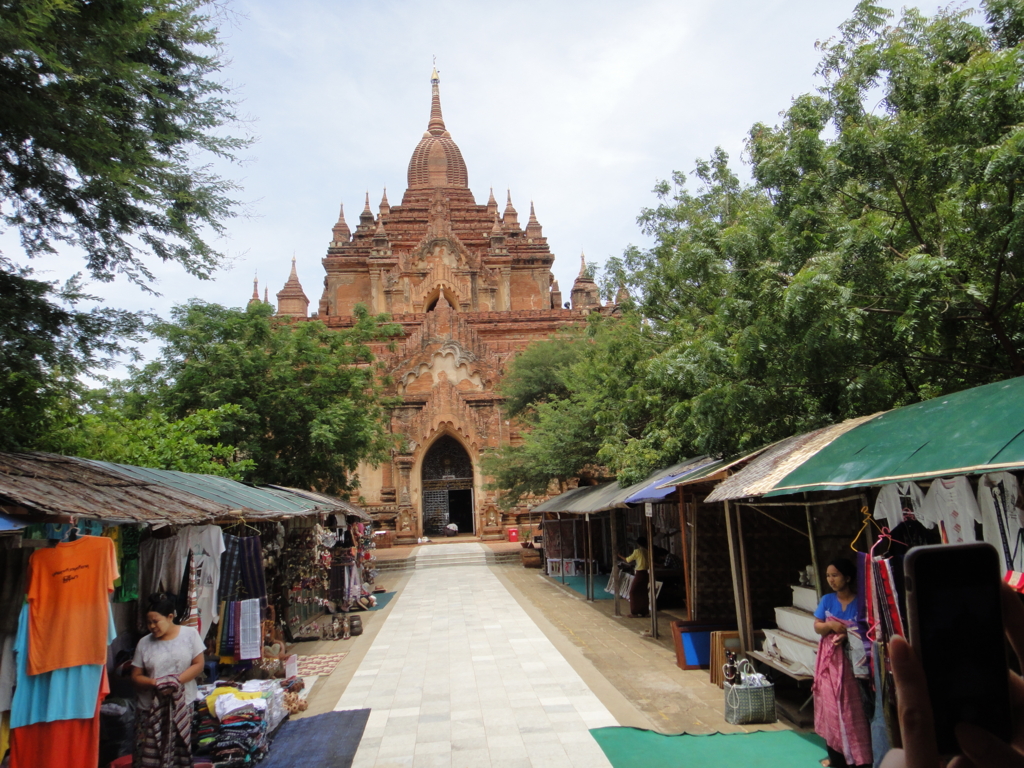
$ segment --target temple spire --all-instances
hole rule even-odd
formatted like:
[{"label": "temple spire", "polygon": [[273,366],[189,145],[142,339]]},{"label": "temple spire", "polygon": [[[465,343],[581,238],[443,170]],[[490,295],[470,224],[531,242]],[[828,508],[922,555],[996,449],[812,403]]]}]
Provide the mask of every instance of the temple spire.
[{"label": "temple spire", "polygon": [[345,220],[342,203],[340,207],[338,219],[332,230],[334,242],[348,242],[351,237],[351,232]]},{"label": "temple spire", "polygon": [[370,207],[369,194],[367,190],[366,194],[364,208],[360,214],[359,219],[359,224],[357,227],[357,232],[367,232],[371,231],[374,223],[374,216]]},{"label": "temple spire", "polygon": [[491,187],[490,190],[489,198],[487,202],[486,207],[488,214],[493,215],[497,215],[498,207],[493,191],[493,187]]},{"label": "temple spire", "polygon": [[443,120],[440,103],[439,90],[439,77],[435,66],[431,74],[432,96],[432,101],[430,117],[427,132],[432,135],[437,136],[441,136],[446,133],[446,128]]},{"label": "temple spire", "polygon": [[510,190],[508,190],[507,203],[504,211],[502,223],[506,231],[519,231],[519,225],[516,211],[512,203]]},{"label": "temple spire", "polygon": [[248,303],[250,306],[255,303],[259,303],[260,301],[258,289],[258,272],[254,273],[253,291],[251,299]]},{"label": "temple spire", "polygon": [[581,250],[581,265],[578,277],[577,279],[581,279],[585,277],[586,273],[586,267],[585,254]]},{"label": "temple spire", "polygon": [[386,192],[386,188],[385,186],[383,193],[382,199],[380,203],[379,210],[379,216],[385,216],[390,214],[390,206],[387,197]]},{"label": "temple spire", "polygon": [[532,239],[540,239],[542,236],[542,228],[536,217],[533,200],[531,201],[530,208],[530,217],[527,225],[525,231],[527,238]]}]

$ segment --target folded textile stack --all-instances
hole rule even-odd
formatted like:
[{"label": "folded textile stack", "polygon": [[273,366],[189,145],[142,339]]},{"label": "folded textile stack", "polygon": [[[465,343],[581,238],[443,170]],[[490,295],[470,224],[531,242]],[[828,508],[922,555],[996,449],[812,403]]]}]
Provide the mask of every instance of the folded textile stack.
[{"label": "folded textile stack", "polygon": [[197,755],[209,755],[216,740],[216,736],[219,731],[220,725],[217,719],[211,712],[207,703],[206,699],[200,699],[197,703],[193,723],[192,733],[193,739],[193,750]]},{"label": "folded textile stack", "polygon": [[241,691],[228,687],[218,687],[198,705],[204,734],[199,743],[201,754],[207,754],[219,768],[235,768],[239,766],[248,766],[262,759],[268,750],[269,745],[267,715],[268,708],[271,702],[271,693],[266,691]]}]

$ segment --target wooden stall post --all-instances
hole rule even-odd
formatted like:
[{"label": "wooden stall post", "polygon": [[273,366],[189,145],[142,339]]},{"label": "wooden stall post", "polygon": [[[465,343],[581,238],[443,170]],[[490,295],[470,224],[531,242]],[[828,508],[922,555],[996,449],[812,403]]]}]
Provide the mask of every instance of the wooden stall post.
[{"label": "wooden stall post", "polygon": [[749,650],[745,636],[746,621],[744,616],[745,610],[745,598],[743,592],[736,538],[729,501],[724,501],[724,510],[732,580],[734,592],[734,601],[741,652],[745,654]]},{"label": "wooden stall post", "polygon": [[658,631],[656,601],[656,582],[654,568],[653,543],[653,530],[652,526],[653,506],[652,502],[645,502],[645,516],[647,537],[648,553],[647,560],[649,579],[649,589],[650,611],[652,625],[651,630],[651,638],[658,639]]},{"label": "wooden stall post", "polygon": [[754,650],[754,636],[752,622],[752,610],[748,566],[745,548],[745,541],[742,530],[742,522],[741,505],[737,504],[734,512],[736,520],[737,538],[739,546],[739,551],[745,614],[745,620],[744,629],[746,633],[747,649]]},{"label": "wooden stall post", "polygon": [[585,513],[585,537],[584,546],[585,568],[585,589],[587,601],[593,601],[591,560],[593,552],[593,547],[591,526],[590,513]]},{"label": "wooden stall post", "polygon": [[611,579],[614,591],[613,603],[613,615],[617,617],[621,617],[619,590],[619,582],[620,570],[618,565],[619,559],[619,554],[617,534],[618,520],[617,509],[613,507],[610,511],[610,533],[612,552],[612,568]]},{"label": "wooden stall post", "polygon": [[812,504],[806,503],[807,495],[808,494],[804,493],[805,507],[812,561],[812,566],[814,574],[814,583],[818,600],[822,599],[823,591],[819,570],[817,549],[812,510]]},{"label": "wooden stall post", "polygon": [[683,555],[684,585],[684,589],[686,596],[686,601],[687,621],[692,620],[692,600],[690,584],[690,575],[689,564],[690,560],[688,552],[689,546],[688,542],[687,519],[686,508],[684,499],[684,495],[681,488],[677,486],[676,489],[679,511],[682,557]]},{"label": "wooden stall post", "polygon": [[565,543],[564,530],[560,516],[560,512],[558,513],[559,533],[560,548],[561,568],[560,566],[561,581],[564,586],[565,583],[565,561],[566,557],[565,552]]}]

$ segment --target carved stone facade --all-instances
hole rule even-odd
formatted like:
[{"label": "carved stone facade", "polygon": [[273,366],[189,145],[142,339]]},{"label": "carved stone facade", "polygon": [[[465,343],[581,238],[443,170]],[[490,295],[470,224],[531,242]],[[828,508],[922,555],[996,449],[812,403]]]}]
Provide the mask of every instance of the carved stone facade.
[{"label": "carved stone facade", "polygon": [[[323,263],[326,273],[317,318],[336,329],[352,326],[355,307],[361,303],[373,313],[389,313],[406,333],[393,352],[382,345],[377,351],[391,377],[391,393],[402,399],[391,415],[391,431],[401,439],[392,459],[379,467],[360,467],[360,494],[367,510],[397,533],[400,541],[439,533],[446,519],[457,523],[461,532],[497,538],[511,519],[504,520],[478,466],[483,453],[518,439],[517,426],[503,419],[496,387],[510,358],[533,341],[544,339],[567,324],[581,323],[591,311],[613,311],[613,306],[602,307],[596,285],[581,271],[571,291],[571,308],[562,306],[562,295],[550,271],[554,260],[531,203],[529,222],[522,229],[510,195],[501,213],[492,192],[486,205],[478,205],[469,187],[465,161],[442,120],[437,72],[432,75],[432,103],[428,129],[413,152],[408,171],[408,185],[400,205],[391,207],[384,192],[376,217],[367,198],[354,233],[340,211]],[[305,318],[304,295],[294,270],[279,298],[278,314]]]}]

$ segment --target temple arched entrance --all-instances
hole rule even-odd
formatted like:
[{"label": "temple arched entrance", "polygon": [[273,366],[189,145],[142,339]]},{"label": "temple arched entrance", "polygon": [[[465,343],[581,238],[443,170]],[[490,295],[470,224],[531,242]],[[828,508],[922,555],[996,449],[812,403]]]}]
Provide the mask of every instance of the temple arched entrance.
[{"label": "temple arched entrance", "polygon": [[456,523],[460,533],[475,533],[475,523],[473,489],[473,468],[471,458],[459,441],[449,435],[443,435],[431,445],[424,457],[421,471],[422,493],[422,516],[423,532],[428,535],[441,536],[449,523]]}]

